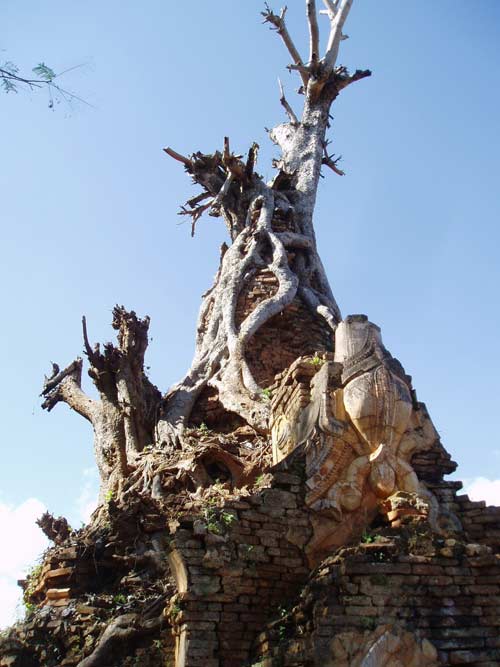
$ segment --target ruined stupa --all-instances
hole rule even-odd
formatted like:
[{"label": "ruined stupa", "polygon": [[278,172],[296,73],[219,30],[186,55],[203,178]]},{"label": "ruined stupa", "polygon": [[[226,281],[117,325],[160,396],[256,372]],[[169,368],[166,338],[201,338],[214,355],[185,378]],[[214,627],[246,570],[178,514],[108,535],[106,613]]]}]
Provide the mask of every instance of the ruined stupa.
[{"label": "ruined stupa", "polygon": [[65,519],[45,514],[38,523],[55,545],[22,585],[30,611],[26,619],[5,633],[0,642],[0,667],[248,667],[492,665],[499,664],[500,511],[457,494],[462,484],[444,480],[455,467],[401,363],[384,346],[380,328],[365,315],[341,316],[317,250],[312,218],[321,168],[341,174],[337,160],[327,152],[330,107],[344,88],[370,75],[369,69],[351,72],[337,62],[344,24],[353,0],[323,0],[331,31],[324,54],[320,55],[317,10],[314,0],[306,0],[311,52],[303,59],[286,28],[284,9],[279,15],[267,7],[263,17],[285,43],[301,85],[303,111],[297,116],[281,89],[281,102],[289,120],[269,132],[281,152],[273,179],[267,184],[256,171],[258,146],[253,144],[245,157],[234,155],[227,137],[220,152],[186,156],[170,148],[165,149],[203,189],[181,209],[192,218],[192,231],[204,213],[223,218],[231,243],[222,245],[215,283],[203,296],[196,334],[196,355],[186,376],[164,394],[148,380],[144,365],[149,322],[119,305],[112,311],[117,344],[93,345],[83,318],[84,351],[99,398],[87,397],[81,386],[83,359],[77,358],[62,370],[56,363],[43,388],[43,407],[50,411],[63,401],[92,424],[96,459],[101,481],[99,505],[87,527],[71,532]]}]

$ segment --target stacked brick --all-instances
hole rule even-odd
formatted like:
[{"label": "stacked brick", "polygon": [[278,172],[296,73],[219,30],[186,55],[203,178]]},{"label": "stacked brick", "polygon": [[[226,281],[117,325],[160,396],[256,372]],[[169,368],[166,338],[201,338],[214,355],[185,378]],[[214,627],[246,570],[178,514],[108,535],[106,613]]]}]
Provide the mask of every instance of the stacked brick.
[{"label": "stacked brick", "polygon": [[176,568],[178,580],[185,577],[186,591],[179,593],[169,607],[170,620],[178,637],[179,650],[185,654],[185,664],[191,667],[239,667],[247,663],[254,638],[270,618],[290,595],[296,594],[307,577],[308,569],[302,548],[310,537],[311,529],[301,492],[301,478],[295,474],[283,472],[276,474],[273,486],[241,500],[230,500],[221,508],[209,508],[204,515],[178,517],[179,525],[172,536],[171,549],[177,563],[182,562],[183,575],[179,575],[179,564]]},{"label": "stacked brick", "polygon": [[[183,654],[176,664],[191,667],[241,667],[245,665],[268,667],[323,665],[326,657],[337,667],[355,664],[355,651],[384,627],[417,639],[414,650],[437,656],[435,660],[413,664],[472,665],[487,667],[500,664],[500,557],[493,552],[498,545],[500,508],[485,508],[483,503],[473,503],[465,496],[457,496],[461,482],[435,482],[433,488],[444,513],[452,512],[456,523],[442,534],[434,533],[422,515],[409,515],[390,527],[390,517],[381,518],[380,539],[375,533],[356,547],[342,548],[311,573],[304,587],[310,568],[304,557],[304,547],[310,537],[313,514],[303,504],[303,474],[296,460],[293,473],[276,471],[272,486],[238,500],[228,499],[223,507],[179,518],[179,525],[172,537],[171,549],[178,554],[185,567],[185,589],[172,601],[169,616]],[[353,655],[335,659],[340,639],[345,651],[346,636],[350,637]]]},{"label": "stacked brick", "polygon": [[459,516],[466,533],[472,541],[491,547],[494,553],[500,553],[500,507],[491,506],[487,507],[485,501],[471,502],[467,495],[456,496],[454,505]]},{"label": "stacked brick", "polygon": [[[332,665],[354,664],[355,649],[380,625],[409,630],[417,639],[429,641],[437,650],[437,664],[446,665],[466,664],[487,667],[500,664],[500,558],[481,550],[475,545],[467,545],[455,539],[442,540],[425,555],[411,554],[411,538],[408,552],[399,552],[398,539],[391,541],[361,545],[356,549],[345,549],[325,561],[312,575],[296,607],[287,614],[277,619],[258,638],[254,661],[262,667],[319,665],[335,656],[335,639],[346,633],[357,638],[353,646],[352,662],[332,661]],[[415,548],[421,542],[418,529],[413,536]]]}]

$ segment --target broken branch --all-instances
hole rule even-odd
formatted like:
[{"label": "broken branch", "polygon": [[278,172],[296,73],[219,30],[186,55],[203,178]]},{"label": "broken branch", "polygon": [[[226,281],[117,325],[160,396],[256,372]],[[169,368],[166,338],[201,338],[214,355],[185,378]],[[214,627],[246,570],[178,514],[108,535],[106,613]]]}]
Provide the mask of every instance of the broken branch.
[{"label": "broken branch", "polygon": [[81,381],[82,359],[78,358],[62,371],[60,371],[58,364],[53,363],[52,365],[53,373],[48,379],[46,375],[42,392],[39,396],[45,396],[68,376],[73,376],[79,382]]},{"label": "broken branch", "polygon": [[[339,92],[345,88],[352,83],[371,76],[372,73],[371,70],[356,70],[353,75],[345,76],[341,76],[345,72],[345,68],[342,68],[342,71],[336,80],[336,85]],[[336,72],[337,74],[337,69],[341,69],[337,67]]]},{"label": "broken branch", "polygon": [[167,147],[163,149],[165,153],[177,161],[181,162],[182,163],[188,168],[192,168],[192,162],[186,157],[170,148],[171,147]]},{"label": "broken branch", "polygon": [[[54,375],[49,378],[45,378],[44,386],[41,394],[45,399],[42,404],[42,408],[50,412],[57,403],[62,401],[89,421],[92,422],[96,411],[97,402],[86,395],[81,388],[82,359],[78,358],[63,370]],[[56,363],[52,365],[54,370],[59,368]]]},{"label": "broken branch", "polygon": [[258,153],[259,148],[259,144],[254,142],[249,150],[247,160],[245,167],[245,172],[247,180],[249,180],[252,178]]},{"label": "broken branch", "polygon": [[304,87],[306,88],[309,76],[307,71],[304,67],[303,61],[289,33],[285,23],[285,15],[287,10],[286,6],[282,9],[279,16],[273,13],[268,4],[266,2],[265,11],[261,13],[264,18],[264,22],[268,22],[275,27],[276,30],[282,39],[293,60],[294,64],[302,68],[299,71]]},{"label": "broken branch", "polygon": [[280,102],[284,108],[291,121],[292,125],[298,125],[299,123],[298,119],[294,112],[292,108],[286,99],[284,92],[283,86],[281,81],[278,77],[278,82],[280,90]]}]

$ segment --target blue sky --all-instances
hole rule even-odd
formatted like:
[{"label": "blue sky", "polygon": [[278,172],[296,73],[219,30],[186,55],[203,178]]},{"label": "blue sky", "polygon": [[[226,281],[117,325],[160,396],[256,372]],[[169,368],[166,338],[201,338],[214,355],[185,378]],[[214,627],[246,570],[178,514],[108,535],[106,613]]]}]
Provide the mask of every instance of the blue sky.
[{"label": "blue sky", "polygon": [[[270,177],[273,151],[264,129],[284,120],[278,100],[277,77],[281,76],[291,102],[298,110],[297,80],[284,69],[289,60],[278,38],[260,23],[261,0],[176,3],[154,0],[148,2],[51,0],[44,3],[4,0],[0,12],[2,57],[29,69],[42,60],[57,71],[83,63],[84,67],[66,75],[66,85],[94,105],[58,106],[51,112],[43,92],[0,96],[1,294],[3,321],[0,331],[3,377],[0,387],[3,425],[0,506],[9,517],[30,498],[77,523],[92,491],[92,438],[88,424],[61,405],[49,415],[40,411],[38,394],[51,360],[65,365],[81,352],[81,315],[86,314],[93,341],[111,339],[111,309],[116,302],[152,317],[149,357],[152,378],[164,392],[190,365],[199,299],[212,280],[225,231],[213,217],[200,221],[195,239],[177,215],[178,206],[196,192],[180,166],[160,150],[167,144],[182,152],[216,150],[227,133],[235,150],[244,152],[255,139],[261,146],[259,170]],[[484,494],[500,486],[499,395],[499,300],[500,12],[498,0],[386,0],[371,3],[356,0],[349,18],[340,61],[352,69],[371,67],[374,77],[349,87],[335,103],[331,136],[335,153],[343,155],[344,178],[328,173],[321,186],[315,223],[322,257],[343,314],[363,312],[382,327],[385,344],[413,377],[419,398],[426,402],[445,445],[460,465],[458,477],[470,482],[482,476]],[[289,1],[289,27],[304,52],[307,37],[302,0]]]}]

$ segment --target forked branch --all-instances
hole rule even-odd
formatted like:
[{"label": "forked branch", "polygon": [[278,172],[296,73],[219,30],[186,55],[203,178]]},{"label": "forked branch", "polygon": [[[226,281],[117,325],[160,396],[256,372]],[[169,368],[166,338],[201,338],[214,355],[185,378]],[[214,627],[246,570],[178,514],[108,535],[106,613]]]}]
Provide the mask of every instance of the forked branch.
[{"label": "forked branch", "polygon": [[[241,160],[243,156],[232,153],[230,149],[229,138],[225,136],[223,152],[217,151],[209,156],[198,152],[188,158],[169,148],[163,149],[169,156],[185,165],[186,169],[192,176],[194,181],[204,188],[203,192],[187,201],[178,214],[192,217],[191,235],[194,235],[196,223],[205,212],[216,217],[222,215],[233,240],[245,225],[245,215],[239,203],[242,194],[244,199],[247,192],[250,199],[255,183],[259,178],[254,171],[259,146],[255,142],[250,149],[246,161]],[[230,188],[234,182],[238,184],[239,190]]]},{"label": "forked branch", "polygon": [[335,154],[329,155],[327,149],[328,142],[325,142],[323,147],[324,155],[322,162],[323,165],[327,166],[334,171],[337,175],[341,176],[345,175],[345,172],[341,170],[337,167],[337,163],[340,161],[342,156],[335,158]]},{"label": "forked branch", "polygon": [[307,71],[304,65],[304,63],[286,27],[285,18],[287,7],[284,7],[280,12],[279,16],[272,11],[267,3],[265,5],[265,11],[261,13],[264,18],[264,22],[268,22],[275,27],[277,33],[279,34],[291,56],[294,64],[299,71],[304,87],[307,87],[308,79]]},{"label": "forked branch", "polygon": [[280,102],[284,108],[289,118],[292,125],[298,125],[299,123],[298,119],[292,108],[286,99],[282,83],[278,77],[278,82],[280,90]]},{"label": "forked branch", "polygon": [[82,358],[78,358],[61,371],[57,364],[53,364],[53,372],[50,377],[46,377],[42,391],[40,395],[45,398],[41,407],[50,412],[57,403],[62,402],[66,403],[69,407],[91,422],[95,418],[98,407],[98,402],[88,397],[81,388]]}]

